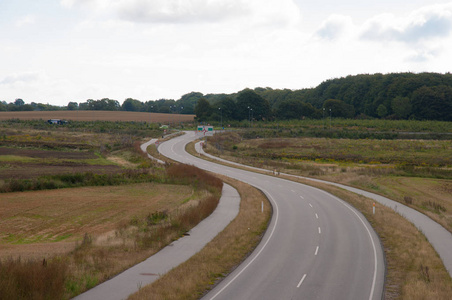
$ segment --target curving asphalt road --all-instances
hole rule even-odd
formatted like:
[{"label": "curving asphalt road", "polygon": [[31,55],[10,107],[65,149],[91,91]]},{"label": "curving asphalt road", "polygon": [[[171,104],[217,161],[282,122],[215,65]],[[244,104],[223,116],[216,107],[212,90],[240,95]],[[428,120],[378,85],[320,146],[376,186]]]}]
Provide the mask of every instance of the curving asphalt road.
[{"label": "curving asphalt road", "polygon": [[158,151],[172,159],[246,182],[262,190],[271,201],[273,208],[273,216],[269,227],[261,242],[254,252],[235,270],[203,298],[208,299],[381,299],[383,295],[384,276],[385,270],[383,254],[379,239],[366,219],[355,209],[343,201],[321,190],[294,182],[212,163],[192,156],[185,152],[185,145],[196,138],[195,132],[188,132],[184,135],[161,144]]},{"label": "curving asphalt road", "polygon": [[[311,178],[289,174],[285,174],[281,173],[282,175],[324,183],[337,186],[341,188],[364,196],[393,209],[399,214],[411,222],[423,233],[439,255],[446,269],[452,278],[452,234],[438,223],[426,215],[423,214],[414,209],[395,201],[380,195],[342,184]],[[201,153],[206,156],[226,163],[260,171],[272,172],[268,170],[244,165],[222,159],[218,157],[205,153],[198,143],[196,145],[197,152]]]}]

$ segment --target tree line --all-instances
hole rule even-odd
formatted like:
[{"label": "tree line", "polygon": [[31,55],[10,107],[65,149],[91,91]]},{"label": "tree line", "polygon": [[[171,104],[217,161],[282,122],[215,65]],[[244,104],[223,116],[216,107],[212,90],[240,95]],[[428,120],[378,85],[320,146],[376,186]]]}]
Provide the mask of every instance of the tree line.
[{"label": "tree line", "polygon": [[392,73],[390,74],[364,74],[327,80],[314,88],[296,90],[264,88],[247,89],[231,94],[203,94],[199,92],[193,92],[183,95],[179,100],[169,99],[150,100],[144,102],[131,98],[125,99],[121,105],[117,100],[106,98],[98,100],[89,99],[81,103],[69,102],[67,106],[62,107],[36,103],[27,104],[21,99],[17,99],[12,103],[0,102],[0,111],[39,110],[104,110],[167,113],[196,114],[198,121],[220,120],[251,120],[298,119],[309,118],[318,119],[326,117],[353,118],[413,119],[428,120],[452,121],[452,74],[426,73]]}]

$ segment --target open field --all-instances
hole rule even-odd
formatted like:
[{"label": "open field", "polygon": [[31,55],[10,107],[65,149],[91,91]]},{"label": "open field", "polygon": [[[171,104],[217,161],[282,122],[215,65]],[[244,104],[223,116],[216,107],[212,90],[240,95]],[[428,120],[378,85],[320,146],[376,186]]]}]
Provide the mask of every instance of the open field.
[{"label": "open field", "polygon": [[[385,287],[385,299],[450,299],[452,295],[452,280],[437,254],[425,237],[416,227],[388,207],[377,205],[376,214],[372,214],[372,200],[327,184],[319,183],[303,179],[296,179],[287,176],[287,180],[294,180],[323,189],[350,203],[364,214],[378,234],[382,242],[386,256],[387,268]],[[424,179],[420,178],[412,178],[417,182],[417,191],[434,186],[441,188],[432,193],[436,196],[440,195],[446,199],[450,199],[450,192],[444,190],[441,184],[437,185],[435,179],[431,179],[433,183],[427,179],[423,186],[418,184]],[[258,161],[242,159],[243,164],[254,162],[254,165],[272,170],[276,166],[270,162]],[[403,188],[409,194],[411,189],[416,186],[416,182]],[[280,164],[278,170],[285,172],[290,170],[282,168]],[[214,151],[211,139],[209,149]],[[402,177],[394,177],[397,179],[406,180]]]},{"label": "open field", "polygon": [[27,121],[0,121],[0,184],[2,188],[0,207],[0,293],[2,299],[68,299],[115,275],[119,272],[143,260],[183,234],[212,212],[218,203],[221,181],[193,167],[156,165],[138,148],[142,139],[161,135],[163,131],[157,125],[140,122],[75,121],[63,126],[48,125],[44,120]]},{"label": "open field", "polygon": [[213,154],[238,162],[281,172],[327,180],[354,186],[378,193],[412,207],[428,215],[452,232],[452,145],[450,141],[424,140],[370,140],[330,139],[320,138],[242,139],[238,134],[229,133],[215,136],[207,144],[207,150]]},{"label": "open field", "polygon": [[160,123],[187,122],[193,122],[195,115],[175,114],[152,113],[140,112],[110,111],[35,111],[31,112],[0,112],[0,120],[18,119],[23,120],[37,120],[60,119],[78,121],[110,121],[114,122],[118,121],[129,122],[127,121]]},{"label": "open field", "polygon": [[[185,233],[207,216],[215,209],[220,195],[221,181],[194,167],[174,165],[167,168],[166,181],[178,184],[165,184],[147,183],[102,187],[91,187],[2,194],[0,209],[0,228],[2,228],[0,239],[0,292],[5,299],[64,299],[71,298],[150,256]],[[58,282],[51,288],[46,288],[47,282]],[[34,270],[29,275],[26,270]],[[47,277],[44,281],[37,279]]]},{"label": "open field", "polygon": [[[73,250],[76,241],[80,241],[85,233],[98,238],[117,228],[119,223],[127,223],[133,218],[141,218],[150,213],[157,211],[170,211],[190,198],[193,193],[192,187],[177,185],[166,185],[151,183],[143,183],[130,185],[102,187],[89,187],[26,192],[6,193],[1,195],[0,210],[0,257],[18,256],[39,258],[48,257],[60,251],[58,242],[71,243],[72,249],[66,245],[60,245],[66,249]],[[43,249],[39,251],[33,250],[34,243],[39,243]],[[43,243],[47,243],[47,247],[43,247]]]},{"label": "open field", "polygon": [[86,151],[55,151],[24,148],[16,148],[0,147],[0,180],[15,179],[35,178],[40,176],[70,173],[79,173],[92,172],[98,174],[114,174],[122,171],[121,167],[106,159],[96,155],[92,152]]}]

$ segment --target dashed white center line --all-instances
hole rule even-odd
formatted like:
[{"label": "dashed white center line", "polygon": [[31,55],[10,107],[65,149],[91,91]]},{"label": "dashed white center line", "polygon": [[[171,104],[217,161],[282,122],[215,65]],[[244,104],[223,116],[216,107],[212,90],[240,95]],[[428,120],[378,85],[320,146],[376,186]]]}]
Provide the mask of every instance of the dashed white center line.
[{"label": "dashed white center line", "polygon": [[304,274],[297,286],[297,288],[299,288],[305,279],[307,275],[308,274]]},{"label": "dashed white center line", "polygon": [[317,220],[319,218],[317,212],[315,215]]},{"label": "dashed white center line", "polygon": [[303,199],[304,199],[304,197],[300,195],[300,198]]},{"label": "dashed white center line", "polygon": [[321,228],[319,226],[318,229],[319,234],[321,234]]},{"label": "dashed white center line", "polygon": [[315,256],[317,256],[319,248],[319,246],[316,247]]},{"label": "dashed white center line", "polygon": [[309,203],[309,206],[312,208],[313,207],[311,203]]}]

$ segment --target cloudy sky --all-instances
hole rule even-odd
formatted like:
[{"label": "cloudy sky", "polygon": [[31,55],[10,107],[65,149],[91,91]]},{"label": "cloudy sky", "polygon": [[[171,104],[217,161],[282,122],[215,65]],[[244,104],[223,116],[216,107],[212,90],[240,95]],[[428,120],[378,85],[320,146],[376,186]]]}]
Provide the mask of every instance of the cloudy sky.
[{"label": "cloudy sky", "polygon": [[66,105],[70,101],[83,102],[89,99],[112,98],[122,103],[128,96],[142,101],[162,99],[179,99],[181,95],[193,91],[208,93],[232,93],[246,88],[263,87],[298,89],[316,86],[323,81],[332,78],[365,73],[414,72],[450,72],[452,68],[452,1],[428,0],[230,0],[0,0],[0,101],[12,102],[20,97],[27,103],[33,102]]}]

